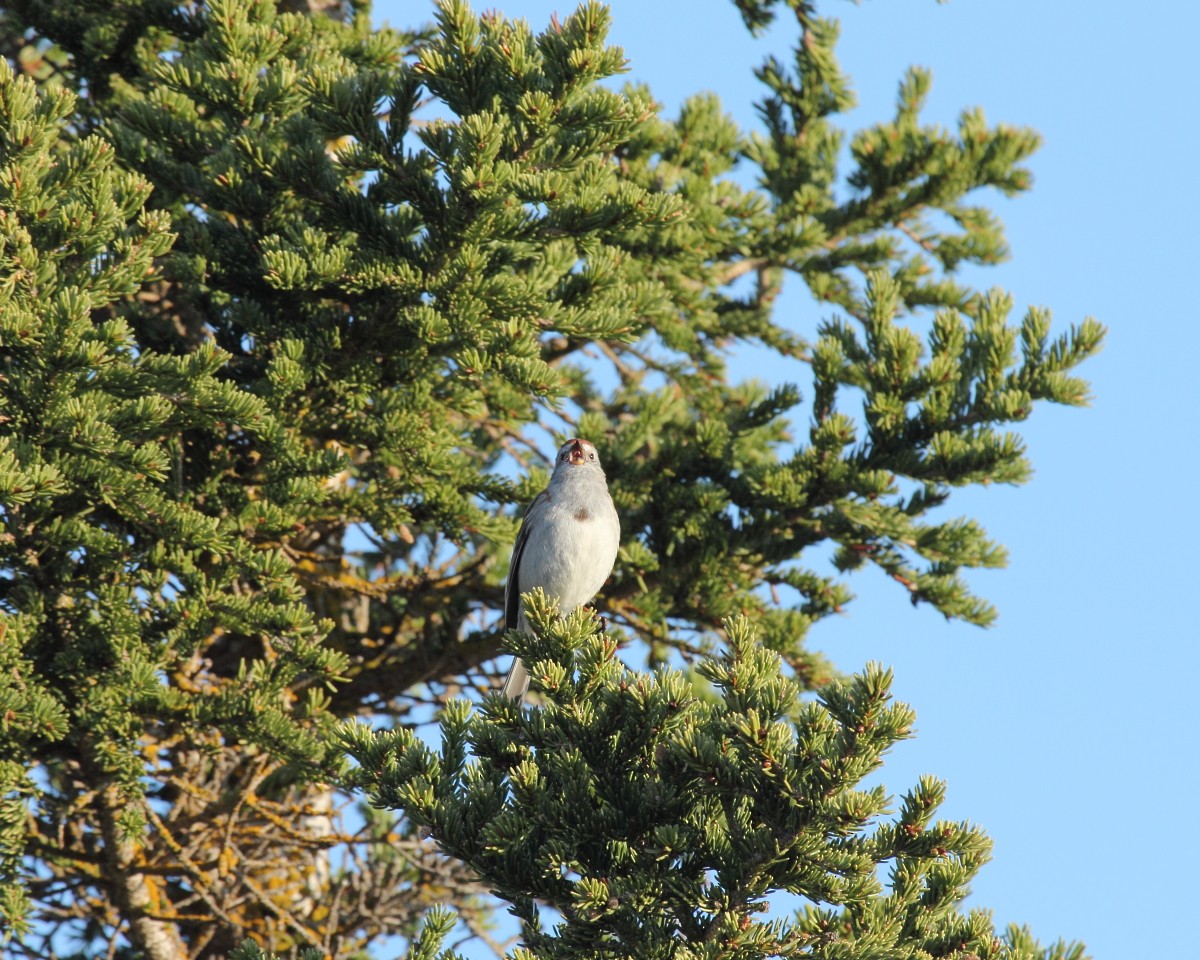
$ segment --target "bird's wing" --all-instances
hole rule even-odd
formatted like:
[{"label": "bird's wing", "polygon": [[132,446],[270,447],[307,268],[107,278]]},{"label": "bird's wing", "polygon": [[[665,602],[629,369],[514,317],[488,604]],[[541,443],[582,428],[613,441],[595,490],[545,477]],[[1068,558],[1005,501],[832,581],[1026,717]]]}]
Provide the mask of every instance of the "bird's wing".
[{"label": "bird's wing", "polygon": [[532,500],[524,515],[514,545],[505,591],[505,629],[513,629],[517,628],[521,605],[521,600],[519,584],[519,575],[521,560],[528,540],[531,527],[530,519],[536,512],[540,513],[548,499],[546,491],[542,491]]}]

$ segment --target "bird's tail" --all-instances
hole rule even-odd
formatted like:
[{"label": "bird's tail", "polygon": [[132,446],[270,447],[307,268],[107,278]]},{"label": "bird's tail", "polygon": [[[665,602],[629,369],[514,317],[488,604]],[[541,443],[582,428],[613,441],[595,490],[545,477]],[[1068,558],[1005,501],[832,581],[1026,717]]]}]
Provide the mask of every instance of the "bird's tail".
[{"label": "bird's tail", "polygon": [[523,700],[529,685],[529,674],[521,659],[514,657],[512,665],[504,683],[502,691],[505,696],[519,701]]}]

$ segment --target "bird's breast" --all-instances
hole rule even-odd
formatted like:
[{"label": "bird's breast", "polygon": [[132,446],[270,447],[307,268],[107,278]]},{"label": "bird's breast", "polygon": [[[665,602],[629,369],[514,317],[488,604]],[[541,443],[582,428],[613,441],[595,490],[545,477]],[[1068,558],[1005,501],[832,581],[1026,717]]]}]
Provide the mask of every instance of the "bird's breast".
[{"label": "bird's breast", "polygon": [[590,600],[602,586],[612,569],[619,543],[619,528],[610,500],[605,503],[612,515],[606,516],[596,509],[563,498],[549,503],[542,519],[543,532],[527,542],[520,569],[520,588],[523,593],[538,585],[557,600],[564,613]]}]

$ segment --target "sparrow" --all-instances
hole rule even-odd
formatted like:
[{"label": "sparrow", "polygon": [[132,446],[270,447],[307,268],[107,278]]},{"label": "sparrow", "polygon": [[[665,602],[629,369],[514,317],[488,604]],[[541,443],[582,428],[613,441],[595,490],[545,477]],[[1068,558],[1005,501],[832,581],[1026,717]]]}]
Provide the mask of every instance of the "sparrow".
[{"label": "sparrow", "polygon": [[[564,615],[591,600],[611,574],[621,537],[619,521],[595,447],[588,441],[576,437],[560,446],[548,486],[534,498],[523,516],[514,547],[505,592],[505,629],[529,630],[520,595],[540,586]],[[529,675],[524,663],[516,657],[502,688],[505,696],[522,701],[529,684]]]}]

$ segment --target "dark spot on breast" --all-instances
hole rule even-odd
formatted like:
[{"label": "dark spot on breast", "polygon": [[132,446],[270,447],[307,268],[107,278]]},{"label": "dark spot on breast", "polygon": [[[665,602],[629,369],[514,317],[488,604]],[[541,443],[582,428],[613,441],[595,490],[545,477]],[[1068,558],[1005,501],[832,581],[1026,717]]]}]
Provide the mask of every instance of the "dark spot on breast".
[{"label": "dark spot on breast", "polygon": [[591,516],[589,512],[586,508],[582,508],[575,513],[575,518],[581,522],[589,520]]}]

